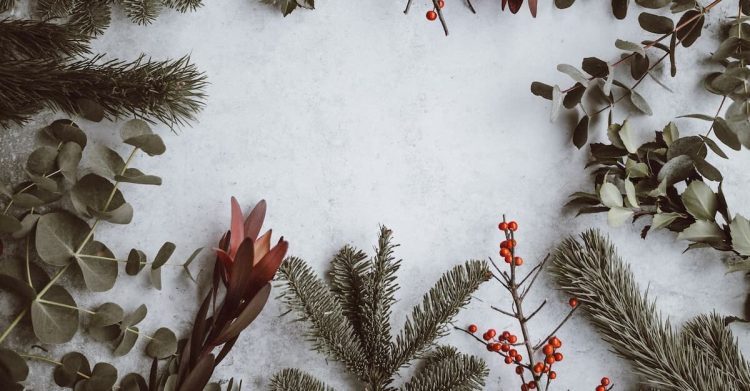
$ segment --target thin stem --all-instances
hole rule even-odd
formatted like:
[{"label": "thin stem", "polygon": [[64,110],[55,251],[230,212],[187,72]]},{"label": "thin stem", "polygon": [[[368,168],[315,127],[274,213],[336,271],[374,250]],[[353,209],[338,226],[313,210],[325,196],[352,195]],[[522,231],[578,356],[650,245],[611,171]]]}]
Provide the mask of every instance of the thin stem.
[{"label": "thin stem", "polygon": [[[63,363],[50,358],[41,356],[26,354],[19,353],[19,356],[26,359],[40,361],[56,365],[62,366],[64,364]],[[85,379],[90,379],[90,376],[87,375],[77,371],[77,375]]]},{"label": "thin stem", "polygon": [[77,306],[73,306],[62,303],[47,300],[43,299],[37,299],[37,302],[44,304],[75,310],[86,313],[92,315],[96,314],[96,312],[78,307]]},{"label": "thin stem", "polygon": [[726,94],[722,99],[718,109],[715,115],[714,116],[714,120],[705,136],[706,137],[708,137],[713,130],[715,126],[715,120],[718,118],[725,103],[727,98]]},{"label": "thin stem", "polygon": [[533,350],[537,351],[542,348],[542,347],[548,339],[555,335],[559,330],[572,316],[578,307],[575,307],[571,309],[567,315],[549,335],[543,339],[535,346]]},{"label": "thin stem", "polygon": [[466,0],[467,6],[468,6],[472,13],[476,14],[476,11],[473,5],[470,0]]},{"label": "thin stem", "polygon": [[[31,183],[20,190],[13,195],[17,195],[23,193],[28,190],[32,188],[37,184],[35,183]],[[12,206],[14,204],[14,200],[11,198],[8,204],[5,208],[2,214],[4,215],[7,214],[9,210]],[[61,172],[62,171],[58,169],[52,173],[44,175],[45,178],[49,178]]]},{"label": "thin stem", "polygon": [[449,34],[448,28],[441,9],[438,4],[439,0],[432,0],[434,7],[434,8],[437,13],[439,19],[443,28],[445,35],[448,36]]}]

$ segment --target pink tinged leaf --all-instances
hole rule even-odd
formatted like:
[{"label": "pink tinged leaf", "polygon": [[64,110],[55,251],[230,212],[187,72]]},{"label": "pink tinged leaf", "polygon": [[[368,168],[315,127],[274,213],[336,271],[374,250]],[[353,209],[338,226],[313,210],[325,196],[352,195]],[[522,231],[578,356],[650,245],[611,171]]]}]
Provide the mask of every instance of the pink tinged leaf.
[{"label": "pink tinged leaf", "polygon": [[180,385],[179,390],[202,390],[208,382],[214,370],[214,354],[209,354],[201,357],[190,373],[188,373],[184,380]]},{"label": "pink tinged leaf", "polygon": [[529,3],[529,7],[532,17],[534,17],[535,18],[537,14],[537,6],[538,0],[529,0],[528,5]]},{"label": "pink tinged leaf", "polygon": [[217,338],[216,344],[220,344],[236,337],[254,321],[263,309],[270,295],[271,289],[271,284],[267,282],[248,303],[242,310],[238,317],[231,323],[225,326]]},{"label": "pink tinged leaf", "polygon": [[504,11],[506,7],[508,0],[502,0],[502,10]]},{"label": "pink tinged leaf", "polygon": [[233,263],[229,278],[229,282],[226,297],[226,304],[231,307],[237,304],[242,297],[245,291],[249,281],[251,281],[253,268],[253,260],[254,246],[253,241],[249,239],[245,239],[239,247]]},{"label": "pink tinged leaf", "polygon": [[255,245],[254,249],[255,253],[255,259],[254,263],[257,264],[270,250],[270,239],[271,241],[272,230],[269,230],[255,241]]},{"label": "pink tinged leaf", "polygon": [[508,3],[510,12],[514,14],[516,14],[520,9],[522,5],[523,1],[524,0],[509,0]]},{"label": "pink tinged leaf", "polygon": [[231,197],[231,206],[230,247],[229,254],[232,255],[236,253],[245,236],[244,233],[243,223],[242,222],[243,218],[241,209],[235,197]]},{"label": "pink tinged leaf", "polygon": [[224,251],[220,249],[215,249],[217,255],[217,259],[227,268],[231,268],[233,263],[233,260],[229,254],[228,254]]},{"label": "pink tinged leaf", "polygon": [[245,295],[247,298],[248,292],[253,294],[264,285],[273,279],[285,256],[288,248],[288,243],[281,238],[278,244],[268,253],[263,257],[253,269],[252,278]]},{"label": "pink tinged leaf", "polygon": [[246,237],[250,237],[254,240],[256,239],[259,233],[264,221],[266,213],[267,205],[265,200],[261,200],[253,209],[250,213],[245,221],[244,226],[244,233]]}]

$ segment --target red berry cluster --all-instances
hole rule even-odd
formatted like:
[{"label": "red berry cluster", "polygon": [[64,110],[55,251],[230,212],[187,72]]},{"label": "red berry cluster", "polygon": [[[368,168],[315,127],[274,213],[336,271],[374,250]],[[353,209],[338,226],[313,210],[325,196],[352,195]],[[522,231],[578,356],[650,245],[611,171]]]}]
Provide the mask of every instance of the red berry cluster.
[{"label": "red berry cluster", "polygon": [[499,229],[504,232],[506,239],[500,243],[500,256],[503,257],[506,263],[516,266],[521,266],[524,262],[523,258],[514,255],[517,242],[514,238],[514,232],[518,229],[518,225],[516,221],[507,222],[503,221],[498,226]]},{"label": "red berry cluster", "polygon": [[600,382],[600,386],[599,384],[595,389],[595,391],[606,391],[612,388],[613,387],[609,387],[611,383],[609,378],[607,377],[603,377]]},{"label": "red berry cluster", "polygon": [[562,342],[558,337],[552,336],[548,340],[542,349],[542,351],[545,355],[544,362],[537,362],[532,369],[535,374],[547,373],[550,379],[554,380],[557,376],[556,372],[552,371],[551,370],[552,365],[557,362],[562,361],[564,357],[563,354],[557,351],[562,346]]},{"label": "red berry cluster", "polygon": [[[438,14],[434,8],[433,10],[429,10],[426,14],[426,16],[427,20],[432,21],[436,20],[438,18]],[[439,9],[441,9],[445,6],[444,0],[438,0],[437,4]]]}]

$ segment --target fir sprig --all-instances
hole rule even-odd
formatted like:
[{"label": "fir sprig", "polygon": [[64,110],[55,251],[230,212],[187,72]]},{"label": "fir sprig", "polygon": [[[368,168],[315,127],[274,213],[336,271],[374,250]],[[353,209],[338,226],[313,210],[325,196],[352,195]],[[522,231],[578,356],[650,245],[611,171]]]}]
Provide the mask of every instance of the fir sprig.
[{"label": "fir sprig", "polygon": [[61,59],[90,53],[89,45],[87,37],[63,25],[27,20],[0,19],[0,61],[42,58],[56,58]]},{"label": "fir sprig", "polygon": [[[399,263],[393,256],[392,232],[382,226],[375,257],[366,262],[364,253],[346,246],[333,259],[330,288],[299,258],[288,258],[279,270],[279,278],[285,289],[281,297],[283,303],[302,320],[311,323],[307,336],[313,343],[315,348],[334,360],[341,362],[371,391],[395,390],[391,384],[397,371],[419,357],[426,355],[427,363],[403,389],[413,391],[428,390],[465,391],[482,389],[487,373],[486,365],[480,359],[459,354],[455,349],[444,347],[429,351],[437,339],[447,332],[447,326],[461,307],[467,304],[473,292],[491,276],[488,265],[481,261],[469,261],[448,271],[424,297],[422,304],[415,307],[403,330],[395,340],[391,339],[390,318],[395,293],[398,287],[395,281]],[[272,391],[310,390],[331,391],[330,387],[308,375],[296,370],[284,370],[273,377],[271,387]]]},{"label": "fir sprig", "polygon": [[111,0],[78,0],[72,10],[69,25],[79,31],[79,32],[88,36],[96,36],[101,34],[109,27],[111,20]]},{"label": "fir sprig", "polygon": [[558,248],[552,259],[551,272],[564,292],[579,299],[584,310],[605,341],[611,344],[615,352],[632,363],[634,371],[641,377],[644,384],[655,389],[676,391],[681,390],[709,391],[750,389],[750,368],[738,350],[734,336],[726,326],[736,319],[715,314],[699,316],[688,322],[682,333],[676,333],[657,310],[654,303],[641,293],[629,268],[618,255],[609,240],[596,230],[590,230],[581,235],[582,242],[572,238],[565,240]]},{"label": "fir sprig", "polygon": [[103,108],[105,117],[112,118],[135,116],[164,123],[171,126],[177,124],[181,125],[194,118],[194,114],[203,107],[205,76],[185,57],[171,61],[155,61],[141,57],[133,62],[111,61],[100,63],[101,57],[64,64],[54,60],[0,61],[0,119],[0,123],[14,122],[23,123],[32,115],[43,109],[48,108],[74,114],[81,112],[81,101],[94,101]]}]

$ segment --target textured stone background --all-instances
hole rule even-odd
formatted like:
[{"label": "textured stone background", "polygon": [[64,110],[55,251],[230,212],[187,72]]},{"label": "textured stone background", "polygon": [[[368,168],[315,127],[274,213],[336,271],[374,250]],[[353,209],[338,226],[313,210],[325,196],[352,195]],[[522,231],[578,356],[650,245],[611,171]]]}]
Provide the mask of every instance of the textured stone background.
[{"label": "textured stone background", "polygon": [[[518,16],[499,12],[499,0],[477,1],[478,15],[471,15],[458,0],[449,0],[445,10],[452,35],[445,39],[438,24],[424,21],[428,1],[415,0],[412,15],[402,15],[404,1],[320,1],[316,11],[298,11],[286,18],[254,0],[207,0],[205,7],[192,14],[167,13],[148,28],[127,23],[119,10],[112,27],[94,44],[97,51],[128,60],[144,53],[158,60],[189,54],[210,79],[208,106],[193,126],[172,135],[165,126],[158,127],[170,150],[163,157],[137,159],[135,166],[165,178],[161,188],[124,186],[125,196],[137,209],[133,224],[125,228],[104,225],[97,235],[120,255],[137,246],[153,253],[165,239],[178,243],[177,262],[199,245],[212,245],[228,224],[229,197],[234,194],[248,207],[264,197],[269,203],[268,225],[291,242],[291,254],[303,257],[323,272],[331,255],[347,242],[368,250],[374,245],[379,224],[388,224],[401,244],[397,255],[404,258],[393,326],[400,328],[406,314],[444,270],[466,259],[494,256],[500,236],[495,227],[502,212],[521,222],[519,243],[527,261],[542,258],[562,237],[595,225],[609,232],[641,283],[676,324],[702,312],[740,313],[747,286],[740,274],[727,275],[716,253],[707,250],[682,254],[685,245],[668,233],[653,234],[644,242],[637,237],[641,226],[607,229],[604,215],[575,219],[560,207],[572,191],[587,189],[588,179],[581,173],[586,156],[569,145],[568,125],[548,121],[548,104],[527,92],[532,79],[570,84],[554,70],[558,62],[577,64],[586,55],[615,59],[614,39],[643,40],[633,14],[624,22],[614,22],[604,1],[587,1],[563,12],[544,2],[535,21],[524,10]],[[263,389],[272,373],[285,367],[302,367],[343,390],[357,389],[340,366],[309,350],[301,335],[305,326],[280,317],[282,308],[272,301],[216,374],[216,378],[242,377],[249,389]],[[664,77],[673,94],[647,80],[642,90],[658,115],[637,119],[644,140],[674,116],[694,112],[712,113],[720,101],[702,92],[698,81],[710,66],[702,60],[716,46],[717,17],[735,13],[734,9],[718,7],[710,16],[706,36],[695,48],[678,53],[679,75],[674,79]],[[77,295],[83,307],[114,300],[130,310],[145,301],[151,311],[141,328],[149,331],[166,324],[182,331],[188,326],[203,287],[196,287],[174,268],[160,293],[140,278],[121,278],[113,292]],[[637,389],[627,363],[616,358],[583,319],[574,318],[560,334],[567,359],[559,367],[558,390],[591,390],[602,375],[609,375],[622,391]],[[28,127],[0,131],[0,179],[7,180],[31,147],[32,131],[58,115],[46,113]],[[747,195],[750,190],[750,152],[732,152],[730,161],[713,161],[725,173],[727,198],[734,210],[748,214]],[[500,286],[487,284],[459,319],[459,325],[471,322],[503,329],[513,323],[489,310],[489,304],[510,305]],[[51,350],[52,355],[85,348],[94,359],[112,361],[124,372],[148,368],[138,349],[123,359],[112,359],[106,347],[80,338]],[[454,334],[443,340],[489,359],[492,370],[488,389],[516,389],[517,383],[512,371],[465,336]],[[544,278],[531,301],[549,298],[551,302],[531,326],[532,334],[540,338],[564,315],[565,301]],[[118,147],[116,125],[81,122],[94,140]],[[48,390],[49,367],[34,365],[30,389]],[[705,132],[705,123],[679,121],[683,134]],[[749,326],[732,326],[745,347],[750,340]],[[17,346],[29,345],[29,336],[18,332],[10,341]],[[2,324],[15,309],[2,300]],[[15,15],[28,14],[22,6]]]}]

